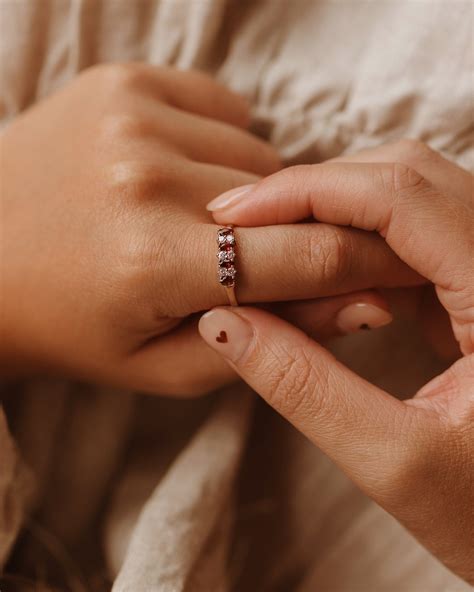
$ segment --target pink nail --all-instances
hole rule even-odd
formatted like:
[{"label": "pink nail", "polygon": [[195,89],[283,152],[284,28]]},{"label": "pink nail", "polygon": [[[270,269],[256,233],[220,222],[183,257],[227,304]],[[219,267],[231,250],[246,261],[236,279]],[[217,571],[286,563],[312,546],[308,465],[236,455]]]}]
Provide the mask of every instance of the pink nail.
[{"label": "pink nail", "polygon": [[236,363],[249,346],[254,336],[253,328],[247,320],[229,308],[216,308],[204,314],[201,318],[199,324],[199,331],[204,340],[215,350],[229,360]]},{"label": "pink nail", "polygon": [[233,205],[244,195],[250,191],[254,186],[254,184],[250,184],[241,186],[228,191],[224,193],[217,197],[207,204],[206,209],[212,212],[224,210]]},{"label": "pink nail", "polygon": [[338,312],[336,319],[336,324],[341,331],[346,334],[358,332],[358,331],[378,328],[388,324],[394,319],[391,313],[372,304],[364,303],[355,303],[347,306]]}]

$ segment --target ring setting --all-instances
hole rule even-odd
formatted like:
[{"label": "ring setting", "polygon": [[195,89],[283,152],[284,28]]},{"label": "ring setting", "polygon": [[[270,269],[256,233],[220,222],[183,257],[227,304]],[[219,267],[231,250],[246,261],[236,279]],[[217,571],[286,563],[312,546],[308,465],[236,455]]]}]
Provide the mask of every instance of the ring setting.
[{"label": "ring setting", "polygon": [[218,250],[217,254],[218,264],[218,279],[221,285],[226,288],[228,297],[231,305],[236,306],[238,305],[235,294],[235,283],[237,272],[235,265],[236,253],[236,241],[233,227],[227,226],[219,229],[217,233],[217,240]]}]

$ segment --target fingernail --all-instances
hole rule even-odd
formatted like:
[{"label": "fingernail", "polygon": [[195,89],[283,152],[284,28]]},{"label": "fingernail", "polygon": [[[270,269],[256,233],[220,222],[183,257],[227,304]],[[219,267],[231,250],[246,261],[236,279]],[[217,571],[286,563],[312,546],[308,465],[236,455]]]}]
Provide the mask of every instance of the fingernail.
[{"label": "fingernail", "polygon": [[254,184],[249,184],[247,185],[241,186],[228,191],[222,194],[211,201],[206,206],[207,210],[212,211],[212,212],[225,209],[236,203],[240,198],[251,190],[254,186]]},{"label": "fingernail", "polygon": [[353,333],[364,330],[368,330],[378,328],[388,324],[394,319],[390,312],[372,304],[364,303],[355,303],[347,306],[337,313],[336,324],[341,331],[346,334]]},{"label": "fingernail", "polygon": [[199,324],[199,330],[202,337],[211,347],[230,361],[235,362],[241,357],[253,339],[254,333],[253,329],[249,322],[237,314],[226,308],[218,308],[205,313],[201,318]]}]

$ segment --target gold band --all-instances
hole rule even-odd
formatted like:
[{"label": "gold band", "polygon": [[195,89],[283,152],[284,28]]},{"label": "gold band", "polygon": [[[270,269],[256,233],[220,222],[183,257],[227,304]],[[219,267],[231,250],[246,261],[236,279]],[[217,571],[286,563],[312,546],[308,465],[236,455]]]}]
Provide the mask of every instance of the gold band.
[{"label": "gold band", "polygon": [[219,229],[217,233],[217,240],[218,250],[217,254],[218,262],[218,278],[220,283],[226,290],[229,301],[232,306],[238,306],[238,303],[235,292],[235,280],[237,275],[237,271],[235,266],[236,252],[236,242],[233,226],[227,226]]},{"label": "gold band", "polygon": [[229,301],[231,306],[237,306],[239,305],[235,294],[235,287],[233,286],[231,287],[227,287],[226,290]]}]

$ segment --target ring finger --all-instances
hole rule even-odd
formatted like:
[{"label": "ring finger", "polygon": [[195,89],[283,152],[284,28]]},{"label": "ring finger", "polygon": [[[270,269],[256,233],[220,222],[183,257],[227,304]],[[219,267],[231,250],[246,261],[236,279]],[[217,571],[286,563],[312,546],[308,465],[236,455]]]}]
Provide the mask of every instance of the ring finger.
[{"label": "ring finger", "polygon": [[[404,264],[377,235],[363,231],[323,224],[312,223],[254,228],[239,228],[235,230],[236,240],[237,296],[240,303],[271,302],[306,299],[341,294],[371,288],[421,284],[424,280]],[[178,284],[168,292],[176,296],[164,305],[166,314],[175,317],[185,316],[190,311],[197,312],[228,302],[225,288],[220,285],[217,278],[216,240],[218,226],[193,222],[190,216],[189,224],[184,224],[177,238],[171,238],[174,242],[175,261],[166,276],[166,281]],[[176,261],[179,261],[179,274],[176,273]]]}]

